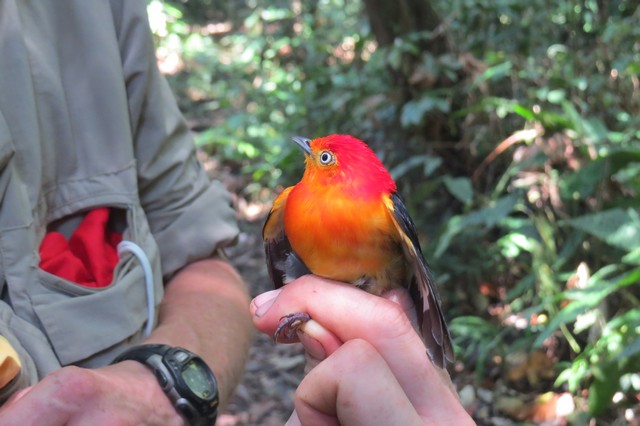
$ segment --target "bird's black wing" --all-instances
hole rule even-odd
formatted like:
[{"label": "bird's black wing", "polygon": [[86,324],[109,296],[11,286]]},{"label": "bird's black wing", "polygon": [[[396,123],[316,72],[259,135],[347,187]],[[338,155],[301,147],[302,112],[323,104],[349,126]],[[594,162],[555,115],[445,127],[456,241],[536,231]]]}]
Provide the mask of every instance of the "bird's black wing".
[{"label": "bird's black wing", "polygon": [[275,288],[279,288],[288,282],[299,277],[310,273],[308,269],[292,249],[284,229],[284,210],[289,193],[292,187],[288,187],[276,199],[270,212],[263,228],[263,238],[268,271],[271,280]]},{"label": "bird's black wing", "polygon": [[392,212],[405,254],[413,268],[414,276],[410,292],[412,298],[415,305],[422,334],[430,359],[439,367],[444,368],[447,361],[454,362],[454,351],[449,331],[440,304],[440,299],[438,291],[423,255],[415,229],[414,224],[401,198],[395,193],[390,196]]}]

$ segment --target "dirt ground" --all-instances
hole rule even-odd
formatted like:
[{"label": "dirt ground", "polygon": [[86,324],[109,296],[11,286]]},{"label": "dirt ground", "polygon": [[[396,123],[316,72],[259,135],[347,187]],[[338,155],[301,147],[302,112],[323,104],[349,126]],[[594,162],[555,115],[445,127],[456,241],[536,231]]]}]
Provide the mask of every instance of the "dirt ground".
[{"label": "dirt ground", "polygon": [[[237,426],[244,425],[277,426],[284,425],[293,409],[293,394],[303,375],[305,358],[300,344],[291,345],[275,344],[270,337],[256,332],[243,379],[230,403],[218,418],[217,426]],[[260,233],[262,222],[258,220],[253,223],[241,221],[242,233],[236,246],[227,251],[232,261],[249,285],[252,297],[272,289],[268,276]]]}]

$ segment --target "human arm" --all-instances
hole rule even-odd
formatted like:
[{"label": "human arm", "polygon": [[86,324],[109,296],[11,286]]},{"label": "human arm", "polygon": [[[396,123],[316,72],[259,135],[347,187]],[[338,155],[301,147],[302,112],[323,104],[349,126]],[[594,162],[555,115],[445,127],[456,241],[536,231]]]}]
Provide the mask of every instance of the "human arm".
[{"label": "human arm", "polygon": [[290,420],[290,424],[372,424],[474,424],[459,402],[446,372],[435,367],[429,360],[423,344],[406,312],[413,312],[407,293],[396,291],[384,298],[374,296],[351,286],[306,275],[278,290],[261,295],[252,302],[251,307],[254,323],[261,332],[273,334],[282,316],[295,312],[308,312],[313,319],[302,326],[298,335],[308,352],[318,363],[301,382],[295,394],[295,412]]},{"label": "human arm", "polygon": [[240,379],[250,344],[253,327],[247,313],[248,293],[240,276],[227,262],[216,259],[195,262],[179,272],[167,287],[164,299],[160,309],[159,325],[152,333],[146,343],[162,343],[186,348],[202,357],[212,369],[218,381],[221,404],[224,405]]},{"label": "human arm", "polygon": [[[64,8],[25,4],[23,15],[45,30],[28,34],[25,39],[33,40],[32,59],[60,73],[42,74],[33,107],[43,111],[43,129],[53,129],[43,145],[55,149],[48,139],[74,139],[63,132],[67,124],[78,143],[68,150],[60,149],[64,161],[48,163],[47,172],[52,174],[52,183],[36,188],[34,194],[46,188],[47,196],[37,220],[82,212],[100,205],[127,210],[125,234],[142,248],[151,264],[156,303],[161,303],[162,286],[167,294],[159,309],[160,321],[153,339],[171,343],[174,339],[211,362],[219,377],[223,399],[228,393],[233,377],[228,381],[225,361],[213,361],[206,352],[210,346],[199,344],[205,329],[213,336],[229,322],[248,324],[246,293],[240,307],[230,301],[233,286],[244,295],[243,283],[220,261],[207,261],[216,248],[230,244],[237,234],[230,198],[219,182],[211,184],[196,157],[193,140],[167,85],[156,66],[152,38],[148,27],[145,0],[113,0],[90,6],[82,2],[66,2]],[[49,305],[48,313],[27,311],[29,315],[13,315],[11,303],[0,302],[0,334],[4,334],[3,323],[20,330],[20,339],[10,339],[23,364],[22,382],[6,391],[7,395],[32,384],[0,412],[0,424],[15,418],[22,424],[53,424],[95,415],[95,420],[83,424],[118,423],[118,415],[122,424],[171,424],[180,420],[147,368],[133,361],[103,366],[128,346],[140,344],[146,313],[142,277],[137,261],[125,256],[116,268],[126,280],[117,279],[103,291],[57,292],[58,287],[49,286],[39,294],[28,294],[31,287],[39,289],[39,274],[31,273],[13,280],[27,300],[63,299],[58,310]],[[91,183],[92,192],[60,191],[73,202],[59,202],[66,210],[56,210],[49,200],[58,199],[58,182],[73,181],[64,171],[98,163],[111,167],[80,175],[79,181]],[[18,262],[3,255],[2,278],[9,277],[7,265],[24,263],[24,269],[36,273],[35,254],[37,238],[31,229],[21,237],[32,244]],[[235,354],[232,342],[207,336],[221,345],[216,356],[225,359],[228,350],[234,362],[242,363],[242,354]],[[66,40],[79,40],[71,46],[53,41],[41,46],[35,36],[59,35]],[[67,112],[75,121],[55,120],[57,114],[47,114],[48,110]],[[21,191],[6,190],[20,201],[29,202]],[[61,368],[61,363],[97,367],[93,370],[70,367]],[[33,416],[47,417],[45,423],[25,421]],[[13,296],[5,284],[3,295],[10,300]],[[4,197],[3,211],[14,199]],[[210,309],[224,310],[220,316],[208,313]],[[40,231],[49,223],[37,223],[33,226]],[[57,313],[67,313],[66,322],[58,319]],[[46,49],[50,45],[64,45],[64,49]],[[206,274],[194,269],[206,264]],[[91,160],[74,162],[75,155]],[[67,301],[85,314],[79,316]],[[249,329],[242,326],[241,339]],[[10,180],[5,172],[3,184]],[[16,308],[21,301],[13,297]]]},{"label": "human arm", "polygon": [[[181,425],[183,422],[149,369],[133,360],[91,370],[74,367],[65,367],[45,377],[42,381],[20,393],[0,410],[0,423],[7,426],[29,424],[64,425],[68,424],[117,425]],[[183,269],[167,284],[165,297],[160,308],[159,324],[149,338],[147,343],[160,343],[184,347],[200,355],[214,371],[219,383],[221,400],[223,404],[239,379],[250,342],[252,327],[247,313],[248,297],[241,279],[229,265],[220,260],[209,259],[193,263]]]}]

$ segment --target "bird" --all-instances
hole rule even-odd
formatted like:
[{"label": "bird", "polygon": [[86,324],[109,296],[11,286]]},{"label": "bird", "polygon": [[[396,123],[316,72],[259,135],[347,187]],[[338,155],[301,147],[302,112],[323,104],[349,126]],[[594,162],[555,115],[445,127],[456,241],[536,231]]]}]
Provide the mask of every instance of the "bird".
[{"label": "bird", "polygon": [[[428,356],[435,365],[441,368],[454,361],[453,345],[441,305],[439,293],[423,254],[413,222],[390,174],[378,157],[364,141],[348,134],[334,134],[313,139],[297,136],[291,138],[304,151],[305,167],[301,180],[295,185],[285,188],[275,199],[263,227],[263,238],[269,276],[276,289],[306,274],[312,274],[328,279],[352,284],[361,289],[378,296],[401,285],[407,289],[415,306],[419,326]],[[282,318],[274,337],[283,332],[290,337],[310,316],[305,313],[293,313]]]}]

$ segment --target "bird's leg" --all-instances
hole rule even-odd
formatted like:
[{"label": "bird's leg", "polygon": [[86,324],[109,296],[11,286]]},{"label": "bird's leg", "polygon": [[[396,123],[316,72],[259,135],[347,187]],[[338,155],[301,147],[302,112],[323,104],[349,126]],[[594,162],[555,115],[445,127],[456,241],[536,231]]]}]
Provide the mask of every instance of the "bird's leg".
[{"label": "bird's leg", "polygon": [[274,340],[283,343],[290,343],[294,341],[296,337],[297,331],[302,325],[311,319],[310,314],[299,312],[298,313],[294,313],[283,316],[277,329],[274,334]]}]

